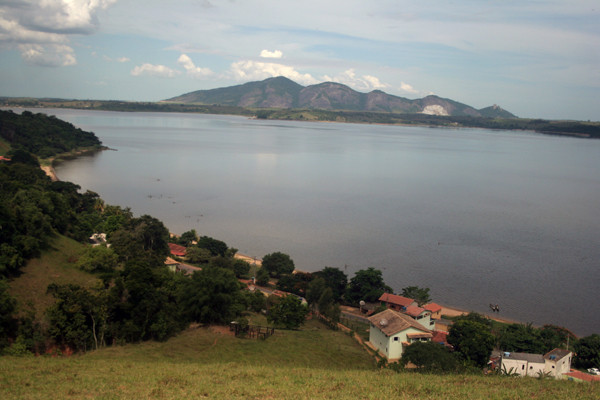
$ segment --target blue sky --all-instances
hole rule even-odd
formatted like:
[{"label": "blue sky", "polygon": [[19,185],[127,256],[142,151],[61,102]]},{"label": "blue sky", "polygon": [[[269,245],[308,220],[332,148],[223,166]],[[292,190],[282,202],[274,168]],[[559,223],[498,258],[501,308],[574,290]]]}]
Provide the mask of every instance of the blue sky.
[{"label": "blue sky", "polygon": [[19,96],[157,101],[195,90],[222,87],[282,75],[304,85],[328,81],[340,82],[362,92],[378,89],[412,99],[434,94],[481,108],[496,103],[519,116],[558,119],[600,120],[600,3],[596,0],[551,1],[471,0],[394,0],[307,0],[301,1],[279,0],[5,0],[0,3],[0,96]]}]

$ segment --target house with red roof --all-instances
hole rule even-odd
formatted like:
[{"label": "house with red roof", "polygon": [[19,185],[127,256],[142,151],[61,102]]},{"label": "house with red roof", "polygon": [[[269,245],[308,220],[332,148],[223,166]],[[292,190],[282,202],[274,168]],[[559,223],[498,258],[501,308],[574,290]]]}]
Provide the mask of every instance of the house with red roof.
[{"label": "house with red roof", "polygon": [[172,255],[179,257],[184,257],[186,254],[186,247],[172,243],[169,243],[169,248]]},{"label": "house with red roof", "polygon": [[417,306],[417,302],[414,300],[406,297],[393,294],[389,293],[385,293],[378,299],[381,303],[386,305],[388,309],[399,311],[405,311],[406,307],[413,306]]},{"label": "house with red roof", "polygon": [[431,312],[431,318],[434,319],[441,319],[442,306],[438,304],[434,303],[429,303],[425,305],[422,307],[430,312]]}]

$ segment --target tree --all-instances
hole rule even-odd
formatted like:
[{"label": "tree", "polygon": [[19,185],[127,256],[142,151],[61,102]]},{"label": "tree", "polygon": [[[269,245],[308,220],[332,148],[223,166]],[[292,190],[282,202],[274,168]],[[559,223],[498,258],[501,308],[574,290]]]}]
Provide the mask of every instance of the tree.
[{"label": "tree", "polygon": [[525,325],[525,324],[514,323],[509,325],[504,326],[498,334],[498,344],[500,349],[511,352],[520,352],[536,354],[545,353],[553,349],[547,349],[543,340],[542,339],[539,329],[534,327],[530,324]]},{"label": "tree", "polygon": [[191,263],[198,264],[204,264],[209,262],[212,256],[211,252],[207,249],[203,248],[200,248],[196,246],[189,246],[186,250],[186,256],[187,260]]},{"label": "tree", "polygon": [[287,274],[291,274],[294,270],[294,263],[290,256],[286,254],[279,252],[273,252],[275,253],[268,254],[263,257],[262,266],[271,276],[276,278],[282,275]]},{"label": "tree", "polygon": [[193,228],[192,230],[184,232],[180,237],[177,243],[186,247],[187,247],[193,244],[192,242],[197,242],[199,239],[197,234],[195,230]]},{"label": "tree", "polygon": [[256,278],[256,284],[260,286],[267,286],[269,283],[269,279],[270,277],[268,271],[263,268],[259,268],[256,274],[255,280]]},{"label": "tree", "polygon": [[220,256],[224,257],[226,254],[228,248],[226,242],[221,241],[207,236],[203,236],[199,238],[197,246],[206,249],[210,251],[213,256]]},{"label": "tree", "polygon": [[231,270],[215,267],[206,267],[200,271],[196,271],[188,281],[184,283],[179,296],[179,300],[185,316],[191,321],[207,323],[215,322],[228,323],[246,308],[246,304],[242,295],[239,282]]},{"label": "tree", "polygon": [[591,335],[580,339],[575,343],[574,348],[576,354],[575,361],[576,366],[582,368],[600,367],[600,335],[596,334]]},{"label": "tree", "polygon": [[8,339],[15,336],[17,325],[17,320],[14,316],[16,309],[17,302],[8,292],[8,284],[2,279],[0,282],[0,351],[9,344],[9,340]]},{"label": "tree", "polygon": [[313,275],[315,278],[320,277],[324,280],[326,286],[332,289],[333,298],[335,302],[340,302],[346,290],[348,283],[347,275],[344,272],[337,268],[330,267],[326,267],[319,271],[315,272]]},{"label": "tree", "polygon": [[118,255],[111,249],[105,246],[96,246],[87,248],[77,262],[77,267],[89,272],[110,272],[114,270],[118,263]]},{"label": "tree", "polygon": [[494,345],[494,338],[490,332],[489,327],[481,323],[466,319],[458,319],[452,326],[449,331],[447,338],[448,343],[452,345],[457,353],[459,353],[466,362],[482,368],[488,363],[490,355]]},{"label": "tree", "polygon": [[392,289],[388,286],[387,286],[383,280],[381,271],[369,266],[369,269],[357,271],[354,277],[350,281],[346,294],[346,300],[350,303],[356,305],[362,300],[368,302],[374,302],[378,300],[381,295],[385,292],[391,293]]},{"label": "tree", "polygon": [[279,302],[275,304],[269,309],[267,317],[268,321],[275,324],[277,326],[289,329],[298,329],[304,322],[309,309],[304,305],[303,305],[299,297],[293,295],[289,295],[282,298]]},{"label": "tree", "polygon": [[426,372],[443,372],[456,371],[459,367],[458,359],[444,346],[437,343],[429,342],[416,342],[407,347],[402,354],[401,363],[405,367],[409,361],[417,367],[417,368]]},{"label": "tree", "polygon": [[420,307],[432,301],[429,294],[429,288],[421,288],[417,286],[410,286],[402,289],[402,296],[407,297],[413,299],[417,302]]}]

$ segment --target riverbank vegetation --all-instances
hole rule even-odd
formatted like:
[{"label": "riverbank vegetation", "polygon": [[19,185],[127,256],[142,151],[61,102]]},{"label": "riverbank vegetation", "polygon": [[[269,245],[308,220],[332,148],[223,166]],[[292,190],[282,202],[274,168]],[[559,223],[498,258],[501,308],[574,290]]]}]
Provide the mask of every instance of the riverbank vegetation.
[{"label": "riverbank vegetation", "polygon": [[174,103],[166,102],[134,102],[114,101],[14,98],[0,97],[0,103],[7,107],[46,107],[135,112],[185,112],[211,114],[241,115],[261,119],[358,123],[383,124],[453,128],[463,127],[502,130],[522,130],[533,131],[546,134],[561,135],[588,138],[600,138],[600,122],[586,121],[552,120],[525,118],[500,118],[457,116],[441,116],[413,113],[369,112],[357,111],[336,111],[312,109],[254,109],[230,106]]}]

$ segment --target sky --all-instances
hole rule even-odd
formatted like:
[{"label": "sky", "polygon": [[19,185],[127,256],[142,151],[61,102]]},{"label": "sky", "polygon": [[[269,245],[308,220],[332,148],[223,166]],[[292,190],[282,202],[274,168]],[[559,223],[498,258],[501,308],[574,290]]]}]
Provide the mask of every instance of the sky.
[{"label": "sky", "polygon": [[230,86],[277,76],[285,76],[305,86],[327,81],[339,82],[361,92],[382,90],[390,94],[413,99],[433,94],[480,108],[496,104],[520,117],[600,121],[600,2],[596,0],[360,0],[0,0],[0,96],[15,96],[140,101],[159,101],[192,91]]}]

